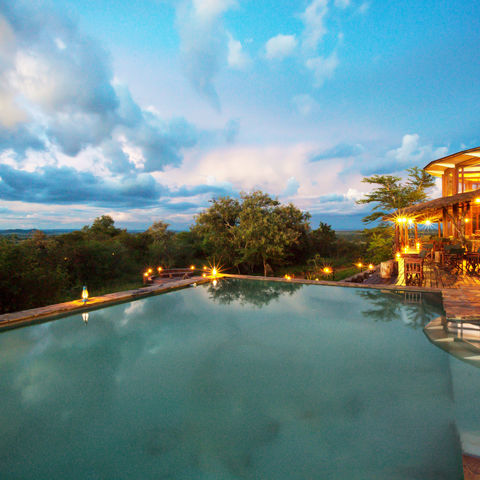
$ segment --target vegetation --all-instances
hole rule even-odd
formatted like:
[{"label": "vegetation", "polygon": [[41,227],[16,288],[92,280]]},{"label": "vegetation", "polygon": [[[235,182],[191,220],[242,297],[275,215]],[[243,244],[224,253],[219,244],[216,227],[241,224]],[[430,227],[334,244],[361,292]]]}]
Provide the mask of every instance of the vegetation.
[{"label": "vegetation", "polygon": [[375,175],[363,178],[362,182],[377,186],[362,199],[357,201],[358,204],[373,204],[372,213],[363,218],[364,223],[370,223],[381,220],[377,227],[364,230],[367,245],[367,254],[373,263],[378,263],[391,257],[393,252],[393,241],[394,235],[393,228],[385,223],[382,218],[396,210],[427,200],[428,196],[428,190],[435,185],[434,177],[418,167],[407,169],[408,176],[404,183],[400,177],[389,175]]},{"label": "vegetation", "polygon": [[145,232],[131,233],[116,227],[112,218],[105,215],[95,219],[91,226],[85,226],[81,230],[54,236],[48,236],[37,230],[28,239],[20,239],[14,235],[0,237],[0,314],[79,298],[83,285],[87,285],[92,296],[125,288],[134,288],[141,285],[142,273],[148,266],[182,267],[192,264],[200,265],[208,261],[222,264],[226,271],[282,275],[286,273],[309,277],[322,276],[322,269],[327,265],[336,268],[336,278],[341,278],[345,265],[351,269],[353,263],[366,255],[366,244],[358,238],[338,236],[329,225],[321,222],[317,229],[311,229],[309,216],[291,204],[285,205],[259,191],[242,195],[239,199],[224,197],[212,200],[211,205],[197,216],[190,231],[173,232],[165,222],[155,222]]}]

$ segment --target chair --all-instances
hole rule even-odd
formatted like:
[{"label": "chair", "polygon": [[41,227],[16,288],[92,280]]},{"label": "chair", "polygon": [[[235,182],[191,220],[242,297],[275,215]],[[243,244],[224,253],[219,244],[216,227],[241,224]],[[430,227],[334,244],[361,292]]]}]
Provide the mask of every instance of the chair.
[{"label": "chair", "polygon": [[424,259],[420,257],[404,257],[404,275],[405,285],[409,285],[418,284],[420,287],[423,283],[424,278],[423,269],[423,265]]},{"label": "chair", "polygon": [[446,245],[445,248],[444,261],[445,259],[445,266],[450,273],[462,273],[463,269],[464,248],[459,245]]}]

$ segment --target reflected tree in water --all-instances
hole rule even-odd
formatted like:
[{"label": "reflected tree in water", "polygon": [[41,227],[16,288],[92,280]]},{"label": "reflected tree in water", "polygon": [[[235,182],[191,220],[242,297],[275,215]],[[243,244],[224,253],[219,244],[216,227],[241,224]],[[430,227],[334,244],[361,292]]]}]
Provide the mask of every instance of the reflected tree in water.
[{"label": "reflected tree in water", "polygon": [[303,286],[300,284],[278,282],[258,281],[254,280],[250,281],[234,279],[223,279],[217,283],[217,285],[210,284],[208,290],[211,299],[220,304],[230,304],[236,301],[242,305],[249,304],[260,308],[269,304],[272,300],[276,300],[281,296],[286,294],[291,295]]},{"label": "reflected tree in water", "polygon": [[357,294],[368,301],[372,308],[362,311],[364,315],[376,321],[388,322],[393,321],[402,321],[408,326],[414,329],[422,328],[436,315],[440,316],[444,314],[441,304],[437,295],[427,293],[415,292],[403,292],[368,290],[358,290]]}]

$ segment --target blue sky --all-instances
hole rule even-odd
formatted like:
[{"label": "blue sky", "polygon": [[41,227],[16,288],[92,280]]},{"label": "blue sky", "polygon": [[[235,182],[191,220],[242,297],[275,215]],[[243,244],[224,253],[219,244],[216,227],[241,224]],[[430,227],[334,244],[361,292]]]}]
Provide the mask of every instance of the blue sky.
[{"label": "blue sky", "polygon": [[315,227],[322,218],[337,228],[360,227],[365,208],[354,203],[369,190],[361,178],[376,173],[402,175],[407,167],[426,165],[432,159],[480,144],[477,106],[480,102],[479,74],[480,4],[474,1],[412,1],[396,2],[353,0],[258,1],[248,0],[148,0],[136,2],[118,0],[0,1],[0,228],[79,228],[103,213],[111,215],[119,226],[136,229],[147,227],[156,220],[165,220],[175,228],[185,228],[212,197],[259,189],[312,213]]}]

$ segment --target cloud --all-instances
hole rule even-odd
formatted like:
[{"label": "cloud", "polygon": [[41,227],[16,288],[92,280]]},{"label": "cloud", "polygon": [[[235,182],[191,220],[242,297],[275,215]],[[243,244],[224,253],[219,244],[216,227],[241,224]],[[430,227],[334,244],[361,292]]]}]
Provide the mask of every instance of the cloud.
[{"label": "cloud", "polygon": [[344,9],[348,7],[350,4],[350,0],[335,0],[334,3],[334,5],[338,8]]},{"label": "cloud", "polygon": [[338,58],[336,52],[334,52],[327,57],[319,56],[307,59],[306,63],[306,67],[311,70],[314,76],[314,85],[317,87],[321,87],[327,79],[331,79],[339,63]]},{"label": "cloud", "polygon": [[328,4],[328,0],[313,0],[307,7],[305,11],[301,14],[301,18],[304,24],[304,29],[302,41],[302,48],[307,51],[315,51],[327,32],[325,25],[325,18],[329,11]]},{"label": "cloud", "polygon": [[312,163],[316,162],[338,158],[342,158],[355,157],[364,153],[365,149],[361,144],[353,144],[341,143],[329,149],[315,155],[308,160]]},{"label": "cloud", "polygon": [[[181,55],[185,72],[195,90],[207,99],[213,108],[220,111],[220,101],[214,85],[214,80],[220,69],[221,65],[227,61],[229,56],[228,47],[229,37],[223,25],[221,15],[237,4],[231,0],[183,0],[177,5],[177,25],[180,37]],[[238,56],[233,58],[238,61]]]},{"label": "cloud", "polygon": [[299,114],[305,117],[319,110],[319,105],[314,98],[307,94],[296,95],[296,96],[292,98],[292,103]]},{"label": "cloud", "polygon": [[266,42],[265,49],[265,55],[267,59],[272,60],[281,60],[293,53],[298,43],[295,35],[287,35],[279,34],[276,36],[271,38]]},{"label": "cloud", "polygon": [[251,65],[251,60],[247,53],[244,52],[242,45],[240,41],[234,39],[232,35],[228,32],[228,54],[227,58],[228,64],[231,68],[242,70],[245,69]]},{"label": "cloud", "polygon": [[440,158],[446,155],[448,151],[448,147],[434,147],[430,144],[422,145],[418,134],[405,134],[402,139],[401,146],[397,148],[387,151],[384,158],[377,159],[373,159],[367,163],[362,164],[360,171],[363,175],[380,174],[389,174],[398,172],[402,172],[406,169],[415,166],[423,167],[428,163],[436,158]]},{"label": "cloud", "polygon": [[290,177],[287,182],[287,185],[285,189],[282,194],[284,196],[288,197],[296,195],[300,186],[299,182],[297,181],[295,177]]}]

